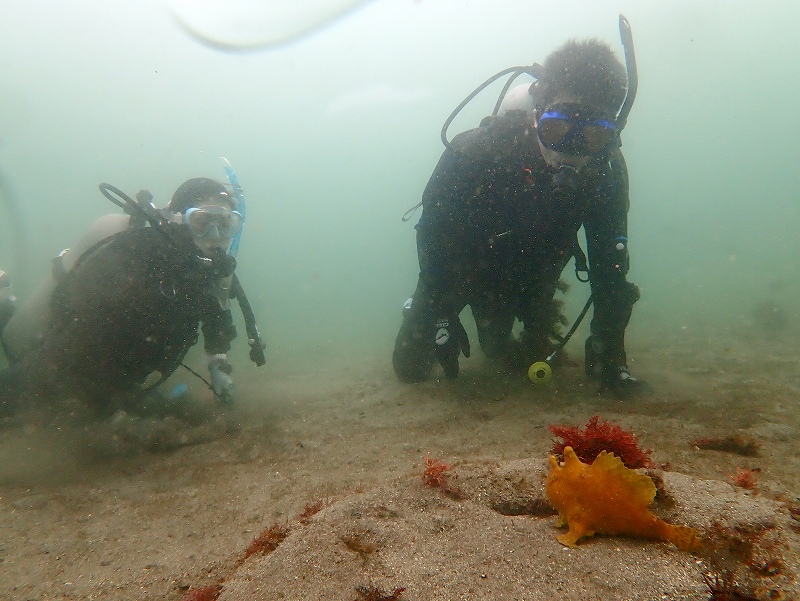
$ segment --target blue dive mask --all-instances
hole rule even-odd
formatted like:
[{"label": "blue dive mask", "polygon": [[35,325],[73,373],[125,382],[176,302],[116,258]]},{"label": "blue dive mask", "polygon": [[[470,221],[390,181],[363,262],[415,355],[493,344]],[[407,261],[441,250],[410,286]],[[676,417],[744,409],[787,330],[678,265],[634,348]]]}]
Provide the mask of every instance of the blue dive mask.
[{"label": "blue dive mask", "polygon": [[595,156],[601,154],[610,148],[618,139],[618,130],[615,122],[605,119],[594,119],[582,118],[580,109],[576,110],[568,107],[557,107],[543,113],[538,120],[537,135],[543,146],[551,150],[573,156]]}]

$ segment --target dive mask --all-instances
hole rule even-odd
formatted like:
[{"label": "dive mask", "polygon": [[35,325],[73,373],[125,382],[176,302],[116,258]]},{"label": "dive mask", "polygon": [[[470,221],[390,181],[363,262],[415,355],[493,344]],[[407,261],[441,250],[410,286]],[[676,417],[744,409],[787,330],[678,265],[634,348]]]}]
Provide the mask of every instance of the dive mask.
[{"label": "dive mask", "polygon": [[237,211],[220,206],[191,207],[183,214],[183,222],[188,225],[193,236],[200,238],[204,238],[213,234],[219,238],[232,239],[241,229],[243,220],[241,214]]},{"label": "dive mask", "polygon": [[543,146],[551,150],[573,156],[595,156],[601,154],[610,148],[618,139],[618,130],[615,122],[605,119],[582,118],[580,109],[565,106],[552,108],[539,116],[537,128],[537,135]]}]

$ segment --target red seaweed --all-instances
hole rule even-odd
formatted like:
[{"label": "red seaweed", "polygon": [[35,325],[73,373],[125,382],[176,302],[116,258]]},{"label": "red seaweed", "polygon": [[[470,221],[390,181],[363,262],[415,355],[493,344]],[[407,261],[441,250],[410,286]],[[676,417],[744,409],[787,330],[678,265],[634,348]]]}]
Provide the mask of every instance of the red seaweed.
[{"label": "red seaweed", "polygon": [[735,475],[727,474],[734,486],[750,490],[756,490],[758,483],[758,475],[761,471],[760,468],[743,468],[737,466]]},{"label": "red seaweed", "polygon": [[298,514],[296,519],[303,525],[308,525],[315,514],[322,510],[325,506],[325,501],[320,499],[314,502],[308,503],[302,511]]},{"label": "red seaweed", "polygon": [[563,442],[555,442],[551,453],[562,457],[565,446],[571,446],[581,461],[585,463],[592,463],[599,453],[604,450],[620,458],[625,466],[631,469],[635,469],[653,466],[650,456],[651,450],[641,448],[637,438],[632,432],[612,423],[601,421],[599,415],[591,417],[583,431],[578,427],[574,427],[559,425],[550,425],[549,429],[555,435],[561,438]]},{"label": "red seaweed", "polygon": [[448,472],[451,466],[446,464],[435,458],[430,457],[430,453],[425,455],[425,469],[422,475],[423,482],[428,486],[445,490],[447,489],[448,481]]},{"label": "red seaweed", "polygon": [[275,550],[289,534],[290,530],[289,526],[284,524],[280,524],[276,522],[270,527],[265,529],[257,536],[253,539],[246,549],[242,557],[235,564],[237,567],[254,554],[267,555]]}]

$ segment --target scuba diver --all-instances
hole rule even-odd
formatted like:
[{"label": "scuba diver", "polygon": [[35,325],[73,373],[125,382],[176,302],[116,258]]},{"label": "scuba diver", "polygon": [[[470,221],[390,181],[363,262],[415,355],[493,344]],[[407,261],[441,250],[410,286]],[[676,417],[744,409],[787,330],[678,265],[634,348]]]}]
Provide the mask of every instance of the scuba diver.
[{"label": "scuba diver", "polygon": [[[628,268],[627,214],[629,207],[628,175],[619,140],[636,91],[635,63],[628,22],[620,15],[620,28],[626,52],[627,71],[607,44],[599,40],[570,40],[550,54],[543,65],[507,69],[486,82],[465,100],[446,122],[441,135],[447,146],[424,191],[420,205],[424,208],[416,228],[420,272],[415,294],[405,302],[402,322],[393,350],[393,367],[398,378],[406,383],[427,380],[438,361],[448,379],[458,377],[460,355],[470,356],[470,344],[458,314],[469,304],[476,324],[479,343],[485,355],[511,369],[527,368],[533,362],[552,357],[566,342],[557,335],[562,316],[555,296],[561,274],[570,259],[576,257],[576,270],[587,271],[594,305],[591,334],[586,344],[586,373],[601,380],[600,390],[624,398],[650,392],[647,384],[630,376],[623,337],[640,290],[626,279]],[[536,81],[509,90],[510,79],[492,115],[483,119],[479,127],[447,140],[446,129],[457,113],[486,85],[509,72],[532,74]],[[582,225],[586,233],[589,266],[576,237]],[[511,332],[516,319],[524,326],[517,338]]]},{"label": "scuba diver", "polygon": [[142,397],[175,371],[198,338],[198,328],[202,329],[210,379],[209,385],[218,401],[229,404],[233,397],[232,368],[226,356],[236,335],[229,299],[236,298],[241,306],[251,348],[250,357],[258,366],[264,364],[263,344],[250,306],[234,270],[237,262],[228,249],[238,246],[243,224],[244,199],[237,181],[226,163],[233,194],[222,183],[206,178],[189,179],[176,190],[165,210],[157,210],[148,191],[141,191],[135,201],[113,186],[100,184],[103,194],[127,213],[107,215],[96,221],[74,247],[54,258],[52,273],[15,313],[2,332],[3,347],[12,366],[0,374],[0,414],[12,415],[31,403],[73,396],[104,410]]}]

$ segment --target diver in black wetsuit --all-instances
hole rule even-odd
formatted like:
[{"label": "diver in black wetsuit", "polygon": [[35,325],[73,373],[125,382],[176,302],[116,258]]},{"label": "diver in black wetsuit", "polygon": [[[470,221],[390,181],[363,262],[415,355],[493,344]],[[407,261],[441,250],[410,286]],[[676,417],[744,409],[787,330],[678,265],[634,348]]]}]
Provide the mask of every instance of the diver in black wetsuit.
[{"label": "diver in black wetsuit", "polygon": [[[627,170],[619,142],[621,108],[626,97],[626,70],[606,43],[590,40],[568,42],[548,56],[536,82],[525,91],[529,110],[508,110],[484,119],[479,127],[456,136],[441,158],[422,196],[423,213],[416,227],[420,275],[415,293],[406,303],[403,322],[393,350],[394,371],[403,382],[427,380],[437,360],[451,379],[458,375],[460,353],[469,356],[469,342],[458,315],[469,304],[476,322],[480,346],[486,355],[514,367],[525,367],[546,357],[555,347],[552,336],[560,311],[553,298],[563,269],[573,255],[583,256],[575,236],[583,225],[588,245],[588,270],[594,304],[591,335],[587,343],[587,373],[601,377],[602,387],[623,397],[648,391],[645,383],[629,375],[623,336],[640,291],[625,278],[628,270],[627,214],[629,206]],[[518,339],[511,336],[515,318],[525,326]]]},{"label": "diver in black wetsuit", "polygon": [[[242,290],[234,274],[235,260],[226,252],[243,224],[236,199],[221,183],[205,178],[194,178],[179,186],[164,213],[151,208],[148,228],[141,214],[107,216],[96,223],[77,247],[54,262],[54,276],[43,285],[42,292],[18,311],[3,331],[3,342],[15,365],[0,376],[0,414],[13,413],[27,403],[73,395],[103,408],[119,393],[139,393],[156,381],[161,382],[179,366],[184,356],[197,341],[201,323],[212,389],[218,400],[230,403],[234,392],[227,355],[236,332],[230,310],[230,299]],[[252,348],[251,357],[257,364],[263,364],[263,343],[248,331]]]}]

